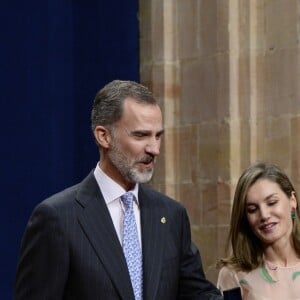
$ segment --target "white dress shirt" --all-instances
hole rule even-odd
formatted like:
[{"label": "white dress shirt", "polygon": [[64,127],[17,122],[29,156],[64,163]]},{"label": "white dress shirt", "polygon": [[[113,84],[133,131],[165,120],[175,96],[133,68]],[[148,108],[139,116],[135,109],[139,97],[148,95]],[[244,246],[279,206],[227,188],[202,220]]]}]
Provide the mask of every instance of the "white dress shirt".
[{"label": "white dress shirt", "polygon": [[[101,170],[98,163],[94,171],[94,175],[97,182],[101,191],[107,206],[110,214],[117,234],[122,246],[123,230],[124,207],[120,197],[127,192],[127,191],[114,181]],[[133,204],[134,211],[137,227],[139,238],[140,244],[141,246],[141,234],[140,211],[138,197],[138,189],[139,187],[137,183],[131,192],[135,195],[135,200]]]}]

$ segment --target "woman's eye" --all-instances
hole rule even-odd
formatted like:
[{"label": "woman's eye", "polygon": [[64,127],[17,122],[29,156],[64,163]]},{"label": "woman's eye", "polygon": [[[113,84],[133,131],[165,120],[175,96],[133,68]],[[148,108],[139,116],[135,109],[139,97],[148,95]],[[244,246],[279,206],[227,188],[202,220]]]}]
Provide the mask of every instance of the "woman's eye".
[{"label": "woman's eye", "polygon": [[268,205],[271,206],[275,205],[278,201],[277,200],[273,200],[269,202]]},{"label": "woman's eye", "polygon": [[247,213],[249,213],[250,214],[255,212],[256,211],[256,207],[248,207],[247,209]]}]

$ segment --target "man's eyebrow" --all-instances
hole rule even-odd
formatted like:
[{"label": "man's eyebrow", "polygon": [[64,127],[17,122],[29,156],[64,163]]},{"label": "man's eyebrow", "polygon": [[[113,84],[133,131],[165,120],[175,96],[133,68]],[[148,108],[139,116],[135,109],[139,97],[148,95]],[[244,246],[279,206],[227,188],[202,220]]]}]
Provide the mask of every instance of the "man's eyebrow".
[{"label": "man's eyebrow", "polygon": [[[154,131],[151,130],[143,129],[136,129],[131,131],[126,128],[125,129],[125,130],[128,135],[141,134],[150,134]],[[165,129],[162,129],[155,133],[156,136],[160,136],[160,135],[164,134]]]}]

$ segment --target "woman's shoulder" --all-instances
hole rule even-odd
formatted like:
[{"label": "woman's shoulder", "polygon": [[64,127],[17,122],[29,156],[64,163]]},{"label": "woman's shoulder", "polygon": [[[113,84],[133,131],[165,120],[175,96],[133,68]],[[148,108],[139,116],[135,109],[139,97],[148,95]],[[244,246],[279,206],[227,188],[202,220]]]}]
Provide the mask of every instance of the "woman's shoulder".
[{"label": "woman's shoulder", "polygon": [[235,287],[239,286],[239,284],[237,278],[237,272],[231,267],[227,265],[228,266],[223,266],[220,270],[218,276],[217,287],[222,291],[229,289],[235,288]]},{"label": "woman's shoulder", "polygon": [[230,265],[226,265],[221,268],[218,275],[218,280],[217,285],[221,290],[225,290],[230,289],[237,287],[240,287],[241,282],[243,279],[247,274],[246,272],[241,271],[237,271],[234,267]]}]

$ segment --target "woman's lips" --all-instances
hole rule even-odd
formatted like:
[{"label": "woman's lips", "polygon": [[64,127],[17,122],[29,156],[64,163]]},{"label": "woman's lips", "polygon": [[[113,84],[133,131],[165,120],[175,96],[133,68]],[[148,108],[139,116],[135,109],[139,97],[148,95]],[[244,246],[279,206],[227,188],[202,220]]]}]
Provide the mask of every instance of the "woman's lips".
[{"label": "woman's lips", "polygon": [[259,227],[260,231],[266,232],[267,233],[272,231],[276,225],[276,223],[274,222],[270,223],[268,223],[263,225]]}]

